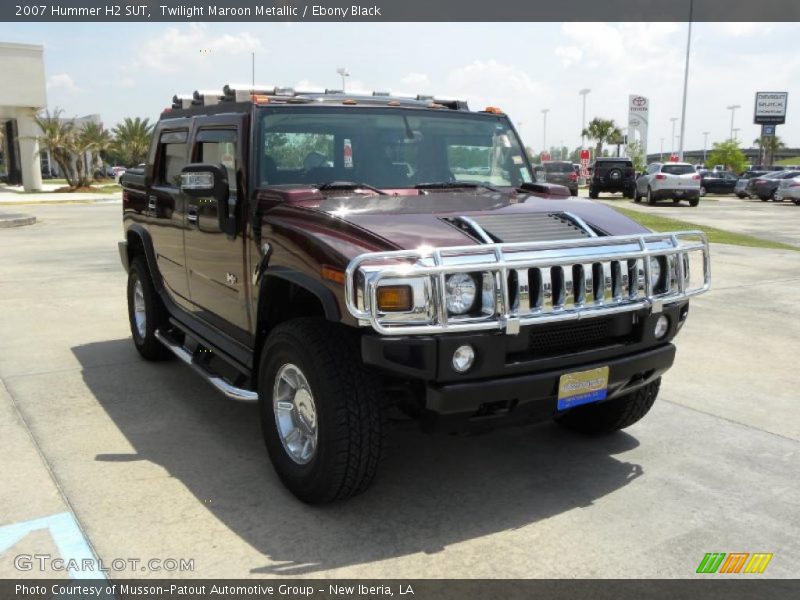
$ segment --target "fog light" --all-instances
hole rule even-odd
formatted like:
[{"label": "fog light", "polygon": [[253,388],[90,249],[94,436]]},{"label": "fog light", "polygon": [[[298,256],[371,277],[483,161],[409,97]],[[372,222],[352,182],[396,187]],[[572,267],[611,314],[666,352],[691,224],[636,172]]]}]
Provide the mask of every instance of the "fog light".
[{"label": "fog light", "polygon": [[654,329],[654,335],[656,339],[660,339],[664,337],[667,333],[669,329],[669,318],[665,315],[661,315],[657,320]]},{"label": "fog light", "polygon": [[464,373],[470,369],[474,362],[475,356],[475,352],[472,346],[468,345],[464,345],[457,348],[453,354],[452,363],[454,370],[460,373]]}]

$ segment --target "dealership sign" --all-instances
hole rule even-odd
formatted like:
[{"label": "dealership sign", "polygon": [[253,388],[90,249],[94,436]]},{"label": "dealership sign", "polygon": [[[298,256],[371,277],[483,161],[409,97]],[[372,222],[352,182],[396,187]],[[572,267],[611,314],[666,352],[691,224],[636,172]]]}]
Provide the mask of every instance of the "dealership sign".
[{"label": "dealership sign", "polygon": [[754,123],[763,125],[768,124],[784,124],[785,122],[788,92],[757,92],[755,100]]},{"label": "dealership sign", "polygon": [[583,149],[580,153],[580,176],[584,178],[590,177],[589,176],[590,151],[587,149]]},{"label": "dealership sign", "polygon": [[628,129],[628,133],[627,137],[628,143],[639,140],[643,152],[646,156],[647,150],[647,135],[649,115],[649,99],[643,96],[632,94],[629,98]]}]

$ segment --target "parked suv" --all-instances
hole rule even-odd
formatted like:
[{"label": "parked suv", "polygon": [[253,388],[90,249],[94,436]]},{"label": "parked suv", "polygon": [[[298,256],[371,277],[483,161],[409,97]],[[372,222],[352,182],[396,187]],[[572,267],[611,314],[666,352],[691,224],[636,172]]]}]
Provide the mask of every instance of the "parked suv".
[{"label": "parked suv", "polygon": [[691,163],[670,162],[666,163],[651,163],[642,175],[636,181],[635,201],[639,203],[644,196],[649,204],[655,204],[658,200],[671,199],[676,203],[682,200],[688,200],[690,205],[694,207],[698,206],[701,190],[701,177]]},{"label": "parked suv", "polygon": [[590,181],[589,196],[593,199],[597,199],[600,192],[621,193],[627,198],[633,198],[635,191],[635,170],[631,159],[624,158],[598,157],[593,164],[592,175]]},{"label": "parked suv", "polygon": [[562,185],[568,188],[572,196],[577,196],[578,190],[578,176],[572,163],[567,161],[544,161],[542,164],[546,174],[546,182]]},{"label": "parked suv", "polygon": [[265,444],[279,478],[298,498],[315,504],[345,498],[368,488],[380,463],[390,411],[403,410],[427,431],[463,431],[549,419],[584,433],[605,433],[629,426],[649,412],[676,352],[672,341],[687,320],[690,297],[709,289],[708,244],[702,232],[654,233],[605,205],[570,198],[564,186],[534,182],[531,164],[509,118],[496,108],[472,112],[463,101],[270,89],[252,92],[227,87],[217,95],[195,93],[187,107],[182,97],[157,121],[145,169],[130,169],[123,175],[121,260],[128,273],[128,313],[134,346],[145,360],[161,360],[174,354],[232,400],[257,403]]}]

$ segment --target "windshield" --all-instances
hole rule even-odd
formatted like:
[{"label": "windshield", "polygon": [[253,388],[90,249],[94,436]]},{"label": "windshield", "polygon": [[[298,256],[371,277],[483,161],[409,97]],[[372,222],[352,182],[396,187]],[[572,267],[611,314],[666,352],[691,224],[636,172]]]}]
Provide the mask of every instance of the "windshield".
[{"label": "windshield", "polygon": [[696,173],[696,169],[691,165],[662,165],[661,172],[666,174],[679,175],[692,174]]},{"label": "windshield", "polygon": [[297,184],[316,185],[333,182],[356,182],[386,189],[405,188],[427,183],[464,182],[494,186],[517,186],[534,180],[518,139],[505,116],[469,113],[441,109],[437,111],[399,108],[297,106],[262,109],[260,124],[259,182],[263,185]]}]

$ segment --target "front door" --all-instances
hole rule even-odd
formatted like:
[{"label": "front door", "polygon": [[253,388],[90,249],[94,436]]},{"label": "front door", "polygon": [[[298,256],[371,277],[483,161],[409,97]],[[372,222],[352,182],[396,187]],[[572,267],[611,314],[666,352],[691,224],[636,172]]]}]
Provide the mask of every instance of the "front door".
[{"label": "front door", "polygon": [[187,198],[187,225],[185,241],[190,292],[196,315],[241,341],[250,329],[246,291],[244,254],[245,240],[240,230],[234,236],[227,233],[220,227],[220,217],[241,223],[243,209],[238,199],[244,198],[242,170],[243,158],[240,120],[233,117],[229,120],[217,116],[211,121],[201,118],[196,119],[191,162],[221,164],[228,173],[229,197],[226,202],[219,203],[213,198]]},{"label": "front door", "polygon": [[190,298],[184,250],[185,200],[179,189],[181,170],[188,162],[188,128],[157,131],[159,138],[153,165],[152,178],[147,194],[146,220],[156,254],[156,262],[167,292],[176,303],[188,308]]}]

